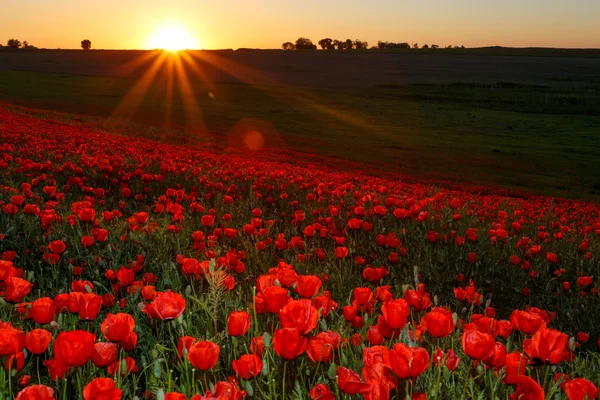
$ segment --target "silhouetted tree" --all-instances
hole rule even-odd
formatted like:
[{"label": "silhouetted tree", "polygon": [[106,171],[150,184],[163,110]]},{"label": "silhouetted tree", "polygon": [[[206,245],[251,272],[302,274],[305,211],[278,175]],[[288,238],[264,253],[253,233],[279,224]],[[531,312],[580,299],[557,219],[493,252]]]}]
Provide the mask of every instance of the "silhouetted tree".
[{"label": "silhouetted tree", "polygon": [[354,42],[350,39],[346,39],[345,43],[344,44],[344,49],[349,50],[351,50],[353,47]]},{"label": "silhouetted tree", "polygon": [[436,44],[432,44],[431,47],[431,49],[437,49],[440,47]]},{"label": "silhouetted tree", "polygon": [[316,47],[310,39],[301,37],[296,40],[295,47],[296,50],[314,50],[317,48]]},{"label": "silhouetted tree", "polygon": [[410,47],[409,43],[405,42],[396,43],[390,42],[379,41],[378,44],[378,48],[381,49],[395,49],[393,48],[409,49]]},{"label": "silhouetted tree", "polygon": [[81,45],[82,49],[87,50],[89,50],[91,47],[91,41],[87,39],[85,39],[81,41]]},{"label": "silhouetted tree", "polygon": [[330,38],[324,38],[319,41],[318,44],[323,50],[330,50],[334,48],[333,44],[333,40]]},{"label": "silhouetted tree", "polygon": [[353,44],[355,49],[362,50],[363,50],[368,48],[368,42],[359,40],[360,39],[356,39]]},{"label": "silhouetted tree", "polygon": [[426,44],[422,46],[422,49],[429,49],[429,46]]},{"label": "silhouetted tree", "polygon": [[282,44],[282,49],[285,50],[294,50],[295,48],[295,47],[294,43],[290,42],[286,42]]},{"label": "silhouetted tree", "polygon": [[22,44],[19,39],[12,39],[12,38],[7,41],[7,47],[15,49],[21,48]]},{"label": "silhouetted tree", "polygon": [[334,44],[335,48],[339,50],[343,50],[345,47],[345,43],[346,42],[335,39],[337,40],[334,40]]},{"label": "silhouetted tree", "polygon": [[419,47],[418,43],[414,43],[413,46],[414,49],[419,49]]}]

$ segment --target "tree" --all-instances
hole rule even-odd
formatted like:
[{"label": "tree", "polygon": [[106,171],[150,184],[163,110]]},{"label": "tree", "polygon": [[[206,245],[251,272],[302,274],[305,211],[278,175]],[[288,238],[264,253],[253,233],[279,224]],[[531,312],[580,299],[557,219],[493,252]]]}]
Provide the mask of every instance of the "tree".
[{"label": "tree", "polygon": [[295,48],[295,47],[294,43],[290,42],[286,42],[282,44],[282,49],[285,50],[294,50]]},{"label": "tree", "polygon": [[414,43],[413,46],[414,49],[419,49],[419,47],[418,43]]},{"label": "tree", "polygon": [[323,50],[330,50],[334,48],[333,45],[333,40],[330,38],[324,38],[319,41],[318,44]]},{"label": "tree", "polygon": [[316,47],[310,39],[302,37],[301,37],[296,40],[295,46],[296,50],[314,50],[317,48]]},{"label": "tree", "polygon": [[368,48],[368,42],[359,40],[360,39],[356,39],[354,42],[354,48],[359,50],[363,50]]},{"label": "tree", "polygon": [[87,39],[85,39],[81,41],[81,45],[82,49],[87,50],[89,50],[91,47],[91,41]]},{"label": "tree", "polygon": [[344,49],[349,50],[351,50],[353,47],[354,42],[350,39],[346,39],[345,43],[344,44]]},{"label": "tree", "polygon": [[423,49],[429,49],[429,46],[426,44],[421,47]]},{"label": "tree", "polygon": [[333,43],[334,47],[339,50],[343,50],[346,42],[335,39]]},{"label": "tree", "polygon": [[431,49],[437,49],[440,47],[436,44],[432,44],[431,47]]},{"label": "tree", "polygon": [[7,42],[7,47],[15,49],[21,48],[22,44],[18,39],[9,39]]}]

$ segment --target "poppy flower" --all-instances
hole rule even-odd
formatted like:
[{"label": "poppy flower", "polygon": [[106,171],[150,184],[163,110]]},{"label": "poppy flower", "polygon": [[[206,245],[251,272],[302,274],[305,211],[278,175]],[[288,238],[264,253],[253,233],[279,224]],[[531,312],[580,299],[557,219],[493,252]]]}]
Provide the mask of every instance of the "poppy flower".
[{"label": "poppy flower", "polygon": [[54,400],[54,390],[50,387],[41,384],[30,386],[25,388],[20,391],[15,398],[15,400]]},{"label": "poppy flower", "polygon": [[109,313],[102,323],[100,328],[106,339],[110,341],[117,342],[125,340],[135,327],[135,320],[131,315],[124,313],[111,314]]},{"label": "poppy flower", "polygon": [[184,357],[183,351],[186,350],[188,355],[190,347],[193,343],[197,341],[194,337],[188,336],[183,336],[178,339],[177,351],[180,358]]},{"label": "poppy flower", "polygon": [[528,359],[526,355],[517,351],[507,354],[506,356],[504,370],[505,368],[505,377],[503,383],[513,385],[517,383],[519,377],[525,374]]},{"label": "poppy flower", "polygon": [[524,375],[522,375],[517,378],[516,389],[514,393],[509,396],[510,400],[545,400],[545,393],[543,389],[536,381],[529,377]]},{"label": "poppy flower", "polygon": [[312,275],[300,275],[297,279],[297,283],[296,290],[301,297],[309,299],[315,296],[319,290],[322,285],[322,281],[319,277]]},{"label": "poppy flower", "polygon": [[319,315],[318,312],[309,299],[302,299],[300,300],[294,300],[286,304],[279,313],[279,318],[284,329],[285,328],[296,328],[302,334],[306,334],[315,328],[317,324]]},{"label": "poppy flower", "polygon": [[160,318],[162,320],[169,320],[178,318],[184,311],[186,307],[185,299],[180,294],[170,291],[163,292],[158,292],[154,300],[148,305],[147,305],[143,311],[147,314],[152,317]]},{"label": "poppy flower", "polygon": [[48,248],[52,253],[57,254],[61,254],[65,251],[67,246],[66,245],[62,240],[56,240],[49,243]]},{"label": "poppy flower", "polygon": [[48,331],[44,329],[35,329],[27,333],[26,337],[25,346],[30,353],[37,355],[39,355],[45,352],[52,340],[52,334]]},{"label": "poppy flower", "polygon": [[339,387],[342,392],[349,395],[354,395],[360,393],[367,393],[370,389],[370,385],[361,380],[360,376],[355,372],[349,369],[339,366],[336,368],[337,382]]},{"label": "poppy flower", "polygon": [[408,317],[410,313],[410,308],[407,302],[403,299],[398,299],[386,302],[382,305],[381,310],[386,323],[394,331],[403,329],[406,325],[408,321]]},{"label": "poppy flower", "polygon": [[335,395],[326,385],[322,384],[317,384],[311,388],[309,392],[309,396],[311,400],[334,400],[336,399]]},{"label": "poppy flower", "polygon": [[79,298],[79,303],[78,312],[81,320],[94,320],[97,316],[99,312],[102,305],[102,297],[94,293],[83,293]]},{"label": "poppy flower", "polygon": [[5,280],[5,293],[4,297],[6,301],[13,302],[17,303],[22,302],[23,298],[29,293],[33,284],[25,280],[18,277],[10,277]]},{"label": "poppy flower", "polygon": [[333,358],[332,345],[325,340],[321,338],[317,337],[309,338],[307,349],[307,354],[312,361],[316,363],[323,362],[331,362],[332,358]]},{"label": "poppy flower", "polygon": [[477,360],[482,360],[492,356],[495,350],[495,339],[489,334],[480,332],[473,328],[466,328],[462,336],[462,346],[465,353],[470,357]]},{"label": "poppy flower", "polygon": [[598,389],[593,383],[586,379],[582,378],[575,378],[568,382],[564,386],[564,390],[569,400],[577,400],[584,399],[593,400],[598,398]]},{"label": "poppy flower", "polygon": [[263,295],[264,305],[267,312],[275,313],[279,312],[288,301],[289,298],[287,289],[277,286],[270,286],[264,290]]},{"label": "poppy flower", "polygon": [[241,336],[245,335],[249,328],[250,324],[250,315],[245,311],[232,311],[229,316],[227,321],[228,331],[229,335],[234,336]]},{"label": "poppy flower", "polygon": [[257,336],[259,337],[254,337],[251,339],[250,350],[252,353],[260,357],[261,357],[263,353],[265,348],[263,336]]},{"label": "poppy flower", "polygon": [[112,375],[118,375],[125,376],[131,373],[135,373],[139,372],[139,368],[136,364],[136,360],[128,356],[123,359],[115,361],[115,362],[107,367],[107,372]]},{"label": "poppy flower", "polygon": [[422,374],[430,365],[430,357],[428,352],[424,348],[418,347],[416,348],[410,347],[402,343],[397,343],[392,350],[389,351],[389,359],[392,369],[397,376],[402,379],[415,378]]},{"label": "poppy flower", "polygon": [[304,352],[308,345],[308,340],[304,337],[300,336],[300,332],[295,328],[283,328],[285,329],[276,330],[273,337],[273,346],[277,354],[285,360],[293,360]]},{"label": "poppy flower", "polygon": [[531,339],[524,340],[523,345],[523,350],[531,359],[535,364],[557,364],[564,359],[563,358],[569,339],[567,335],[556,330],[545,328],[541,328],[535,333]]},{"label": "poppy flower", "polygon": [[510,321],[515,328],[528,335],[532,335],[538,331],[541,328],[546,326],[545,322],[539,314],[533,313],[527,311],[521,310],[514,310],[511,314]]},{"label": "poppy flower", "polygon": [[243,355],[238,359],[233,361],[232,364],[233,369],[238,376],[244,380],[248,380],[256,376],[262,371],[263,365],[261,358],[253,354],[246,354],[248,355]]},{"label": "poppy flower", "polygon": [[334,254],[336,258],[340,260],[346,257],[349,253],[348,249],[345,247],[336,247],[334,250]]},{"label": "poppy flower", "polygon": [[53,300],[49,297],[45,297],[36,300],[31,303],[30,316],[36,323],[42,325],[50,323],[54,319],[55,313],[55,304]]},{"label": "poppy flower", "polygon": [[454,329],[454,321],[452,312],[444,308],[437,307],[434,308],[421,319],[421,323],[427,332],[434,338],[441,338],[450,335]]},{"label": "poppy flower", "polygon": [[208,341],[197,341],[190,346],[188,354],[188,359],[193,366],[203,371],[213,368],[217,363],[220,351],[220,347],[215,343]]},{"label": "poppy flower", "polygon": [[13,328],[10,324],[4,324],[4,326],[0,327],[0,356],[10,356],[22,351],[25,346],[26,342],[26,336],[21,330]]},{"label": "poppy flower", "polygon": [[117,388],[114,380],[109,378],[95,378],[83,388],[83,396],[84,400],[120,400],[122,395],[121,389]]},{"label": "poppy flower", "polygon": [[117,343],[105,342],[96,342],[93,347],[92,357],[92,361],[95,366],[99,368],[105,367],[114,363],[116,360],[118,353]]},{"label": "poppy flower", "polygon": [[75,330],[67,332],[61,332],[54,341],[54,356],[59,359],[62,364],[67,367],[78,367],[82,366],[88,362],[92,355],[94,343],[96,339],[96,335],[90,333],[82,330]]},{"label": "poppy flower", "polygon": [[43,365],[47,367],[49,376],[52,381],[56,381],[62,379],[70,372],[70,368],[65,366],[56,356],[54,358],[43,361]]}]

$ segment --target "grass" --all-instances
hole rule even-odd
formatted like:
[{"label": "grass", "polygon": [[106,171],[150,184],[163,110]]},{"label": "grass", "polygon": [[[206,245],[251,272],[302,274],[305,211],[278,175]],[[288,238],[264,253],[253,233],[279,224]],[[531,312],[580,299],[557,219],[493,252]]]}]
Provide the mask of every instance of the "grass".
[{"label": "grass", "polygon": [[490,85],[469,84],[390,86],[361,90],[324,90],[293,87],[217,83],[211,86],[192,80],[193,96],[198,108],[187,106],[188,92],[179,90],[175,81],[172,101],[166,106],[168,78],[158,75],[134,112],[114,112],[136,83],[134,79],[96,76],[78,76],[29,72],[3,71],[0,75],[0,101],[108,118],[113,121],[126,118],[136,123],[183,131],[193,123],[195,130],[209,134],[211,140],[224,146],[236,139],[240,124],[260,130],[270,145],[375,165],[403,174],[425,179],[475,183],[529,191],[539,194],[595,200],[600,199],[600,136],[600,85],[592,80],[571,88],[563,82],[555,87],[518,85],[509,83]]}]

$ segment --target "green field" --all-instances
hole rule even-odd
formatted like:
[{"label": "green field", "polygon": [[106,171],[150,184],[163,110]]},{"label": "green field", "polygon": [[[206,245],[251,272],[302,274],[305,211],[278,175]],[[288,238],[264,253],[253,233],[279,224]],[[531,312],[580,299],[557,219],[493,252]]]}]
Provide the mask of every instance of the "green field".
[{"label": "green field", "polygon": [[[10,103],[102,117],[113,117],[105,123],[114,123],[115,118],[131,117],[132,122],[180,131],[191,124],[225,143],[232,128],[242,120],[254,120],[259,127],[270,126],[268,138],[279,137],[275,145],[283,144],[292,149],[374,164],[384,168],[426,179],[441,179],[525,190],[540,194],[596,200],[600,198],[600,84],[596,81],[577,85],[531,86],[502,83],[493,85],[463,84],[389,86],[350,90],[333,90],[279,86],[257,86],[229,83],[206,85],[197,80],[191,80],[191,91],[182,91],[165,77],[158,77],[151,85],[135,109],[117,107],[138,81],[130,78],[67,75],[30,72],[0,71],[0,101]],[[171,101],[167,101],[169,84],[174,88]],[[189,106],[192,96],[198,108]]]}]

